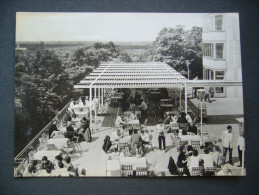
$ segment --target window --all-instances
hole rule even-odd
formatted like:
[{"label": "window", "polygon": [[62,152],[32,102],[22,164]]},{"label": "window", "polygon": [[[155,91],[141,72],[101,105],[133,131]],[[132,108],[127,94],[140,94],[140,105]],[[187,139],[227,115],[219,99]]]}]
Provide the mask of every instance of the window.
[{"label": "window", "polygon": [[214,47],[213,43],[204,43],[203,46],[203,55],[204,57],[208,57],[213,58],[214,56]]},{"label": "window", "polygon": [[215,93],[224,93],[224,87],[215,87]]},{"label": "window", "polygon": [[216,43],[216,58],[223,58],[224,44],[222,43]]},{"label": "window", "polygon": [[223,16],[221,15],[216,15],[215,18],[215,28],[216,32],[218,30],[223,30],[223,27],[222,29],[223,25],[222,26],[223,22]]},{"label": "window", "polygon": [[224,78],[224,71],[216,71],[216,80],[223,80]]}]

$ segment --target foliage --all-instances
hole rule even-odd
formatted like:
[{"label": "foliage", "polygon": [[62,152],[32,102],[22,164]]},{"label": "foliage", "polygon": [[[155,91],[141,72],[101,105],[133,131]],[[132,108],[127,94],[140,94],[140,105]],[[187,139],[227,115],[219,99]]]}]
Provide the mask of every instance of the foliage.
[{"label": "foliage", "polygon": [[202,57],[201,46],[202,36],[201,38],[202,28],[194,26],[191,30],[185,31],[183,26],[177,26],[174,28],[165,28],[160,31],[155,41],[151,52],[152,60],[157,61],[162,61],[167,63],[177,70],[177,71],[183,73],[186,77],[188,73],[188,65],[190,70],[190,78],[194,78],[196,75],[202,78]]}]

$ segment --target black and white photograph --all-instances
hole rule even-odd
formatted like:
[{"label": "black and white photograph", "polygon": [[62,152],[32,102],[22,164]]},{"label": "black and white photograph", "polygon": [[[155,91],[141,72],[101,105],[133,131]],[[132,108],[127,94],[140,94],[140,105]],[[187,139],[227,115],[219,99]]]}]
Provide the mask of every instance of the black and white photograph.
[{"label": "black and white photograph", "polygon": [[246,176],[246,160],[241,55],[239,13],[165,13],[59,12],[16,12],[15,53],[15,96],[14,100],[15,112],[14,147],[14,177],[151,177],[236,176]]}]

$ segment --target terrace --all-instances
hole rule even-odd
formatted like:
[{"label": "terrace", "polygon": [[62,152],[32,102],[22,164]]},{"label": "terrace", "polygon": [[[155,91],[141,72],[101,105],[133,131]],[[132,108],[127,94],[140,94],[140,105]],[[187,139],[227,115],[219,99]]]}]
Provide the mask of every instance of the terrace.
[{"label": "terrace", "polygon": [[[170,156],[177,162],[177,158],[179,154],[179,146],[183,141],[179,133],[168,131],[165,136],[166,149],[164,152],[159,150],[158,141],[158,135],[156,127],[158,120],[164,117],[164,112],[168,110],[173,111],[176,116],[183,112],[190,115],[193,120],[197,120],[199,143],[200,146],[205,145],[205,142],[215,143],[221,149],[223,144],[219,141],[221,137],[222,131],[226,129],[227,124],[232,124],[235,144],[239,133],[239,126],[232,113],[227,113],[228,116],[232,116],[231,123],[222,120],[216,125],[213,121],[206,125],[203,120],[205,114],[199,113],[198,106],[199,100],[191,98],[191,87],[198,87],[221,86],[239,86],[243,83],[239,81],[192,81],[188,80],[166,64],[160,63],[130,63],[128,64],[103,64],[87,77],[74,87],[77,88],[89,88],[89,97],[82,97],[78,100],[86,103],[81,105],[89,109],[74,109],[77,116],[72,122],[75,129],[76,123],[84,117],[89,118],[90,123],[89,125],[92,132],[92,138],[91,142],[84,141],[80,142],[72,140],[66,140],[65,145],[59,148],[48,146],[49,140],[56,140],[53,138],[49,139],[45,138],[52,123],[50,123],[44,128],[38,134],[15,158],[15,176],[33,176],[25,172],[32,159],[41,160],[41,156],[49,154],[49,159],[60,153],[71,157],[72,164],[80,170],[84,169],[86,173],[80,176],[125,176],[125,171],[132,175],[131,170],[137,176],[172,176],[168,169],[168,164]],[[110,136],[116,128],[115,121],[118,115],[131,111],[132,107],[124,108],[123,96],[125,92],[121,91],[120,88],[129,89],[131,94],[137,92],[146,99],[149,109],[146,123],[141,116],[141,111],[136,105],[135,109],[140,120],[134,128],[136,129],[145,128],[147,129],[148,134],[152,136],[151,146],[145,147],[145,152],[140,156],[122,157],[122,151],[115,152],[113,146],[106,154],[102,148],[105,137]],[[231,170],[233,175],[240,175],[245,174],[243,169],[236,166],[238,162],[237,156],[237,151],[233,149],[233,166],[227,164],[221,167],[219,163],[215,168],[216,175],[220,175],[223,169]],[[65,114],[72,102],[69,102],[57,115],[54,119],[58,121],[57,127],[61,129]],[[215,115],[214,110],[223,104],[221,100],[216,100],[212,105],[208,105],[208,117]],[[50,174],[40,172],[37,176],[57,176],[57,173],[54,171]],[[128,132],[131,128],[129,128],[123,137],[129,137]],[[227,106],[237,107],[238,104],[234,103]],[[41,137],[47,141],[42,145]],[[69,176],[65,169],[63,176]],[[223,155],[221,150],[218,155]],[[166,91],[167,95],[162,94]],[[241,111],[237,114],[242,115]],[[224,107],[226,111],[228,107]],[[200,150],[200,154],[204,153]]]}]

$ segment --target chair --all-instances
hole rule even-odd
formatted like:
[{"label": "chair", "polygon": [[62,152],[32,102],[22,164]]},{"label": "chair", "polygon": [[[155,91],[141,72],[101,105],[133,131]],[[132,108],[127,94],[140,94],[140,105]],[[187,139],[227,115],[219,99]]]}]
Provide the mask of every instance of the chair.
[{"label": "chair", "polygon": [[200,167],[192,167],[191,176],[201,176],[202,175],[203,167],[199,166]]},{"label": "chair", "polygon": [[200,141],[191,141],[191,145],[193,148],[194,149],[199,150],[200,148]]},{"label": "chair", "polygon": [[149,137],[149,143],[146,144],[146,148],[147,146],[151,146],[151,150],[153,151],[152,140],[153,139],[153,135],[150,134]]},{"label": "chair", "polygon": [[215,167],[206,167],[205,169],[205,173],[208,172],[216,172],[217,170],[217,168]]},{"label": "chair", "polygon": [[179,123],[179,129],[182,129],[186,130],[188,126],[188,124],[186,123]]},{"label": "chair", "polygon": [[171,122],[170,125],[172,133],[175,133],[173,134],[177,135],[177,133],[179,130],[179,125],[180,124],[176,123]]},{"label": "chair", "polygon": [[145,167],[136,167],[136,176],[139,177],[144,177],[148,176],[147,168]]},{"label": "chair", "polygon": [[121,165],[121,175],[124,176],[133,176],[133,169],[132,165]]}]

